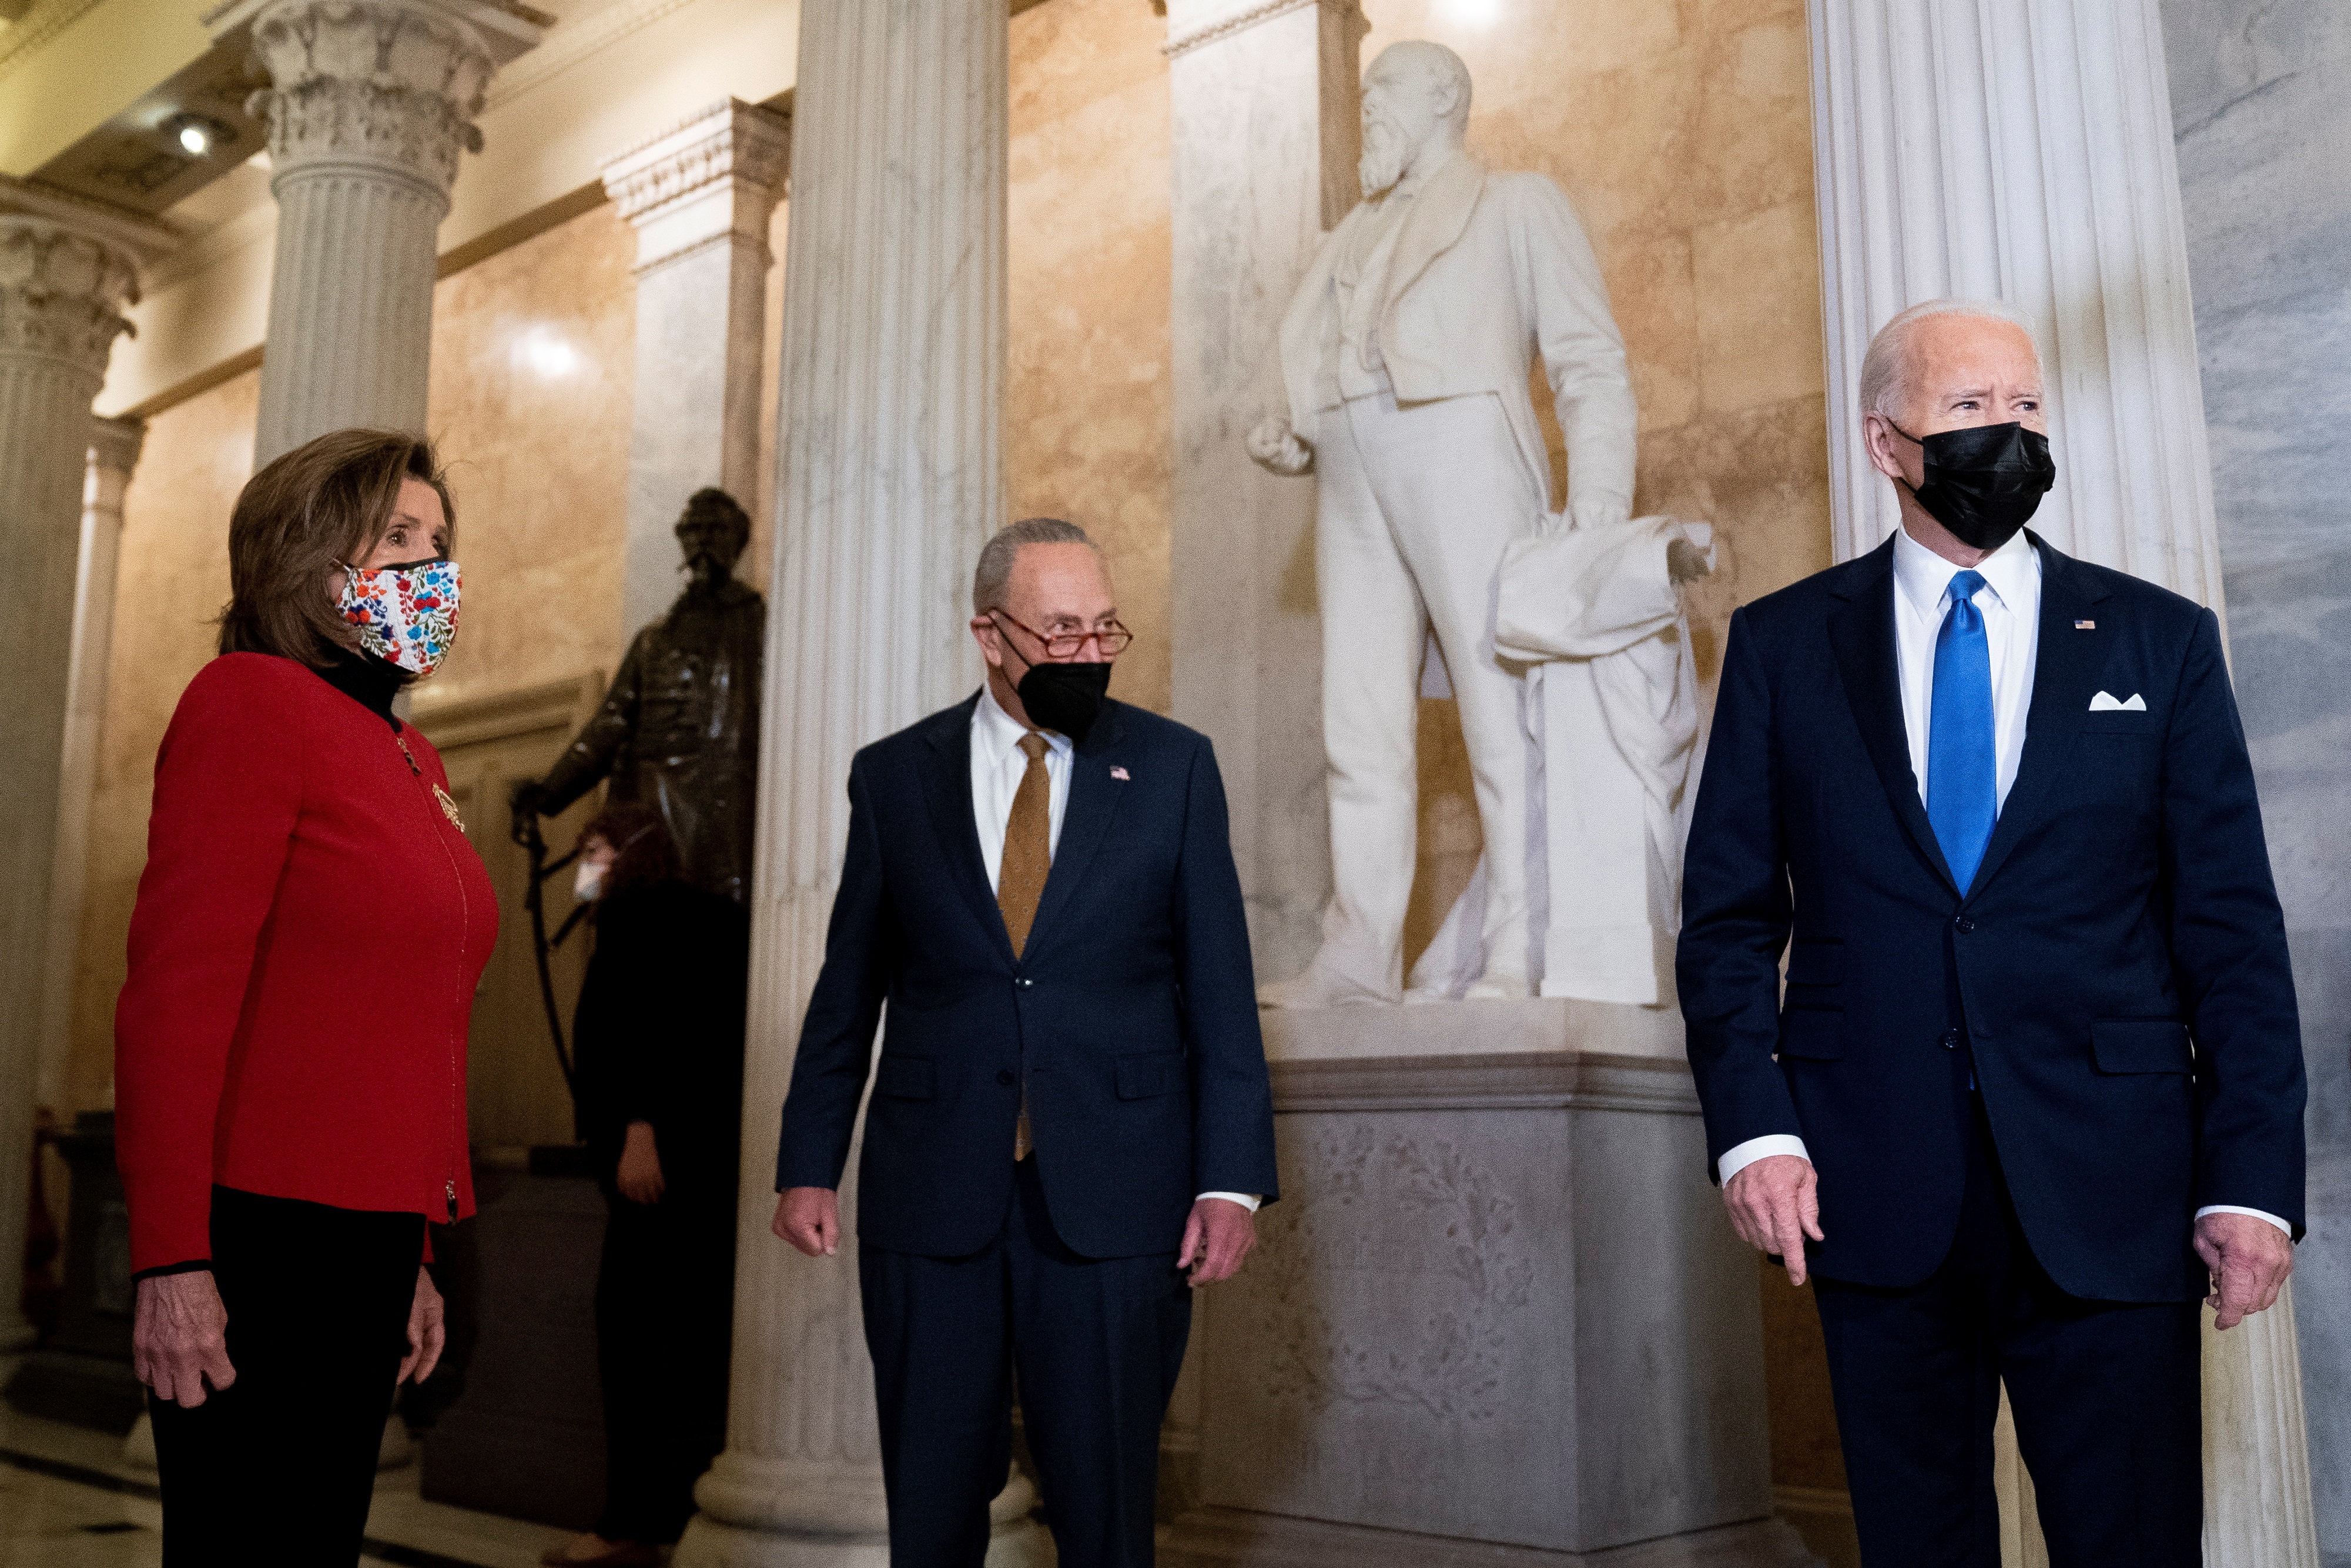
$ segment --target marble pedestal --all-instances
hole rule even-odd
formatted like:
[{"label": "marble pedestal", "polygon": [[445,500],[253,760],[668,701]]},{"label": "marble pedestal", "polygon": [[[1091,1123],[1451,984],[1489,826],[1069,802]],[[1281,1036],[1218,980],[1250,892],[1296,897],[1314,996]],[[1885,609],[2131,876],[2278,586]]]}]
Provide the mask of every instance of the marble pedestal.
[{"label": "marble pedestal", "polygon": [[[1813,1560],[1771,1509],[1761,1331],[1751,1256],[1733,1236],[1706,1176],[1698,1103],[1686,1065],[1673,1056],[1625,1053],[1663,1032],[1649,1009],[1558,1003],[1464,1003],[1424,1008],[1309,1009],[1266,1014],[1285,1197],[1260,1218],[1261,1248],[1238,1281],[1207,1294],[1195,1345],[1205,1382],[1199,1507],[1177,1521],[1163,1561],[1178,1568],[1408,1564],[1420,1568],[1550,1564],[1803,1564]],[[1425,1042],[1421,1055],[1382,1051],[1407,1033]],[[1430,1053],[1481,1040],[1505,1047],[1472,1055]],[[1372,1048],[1350,1057],[1332,1054],[1350,1036]]]}]

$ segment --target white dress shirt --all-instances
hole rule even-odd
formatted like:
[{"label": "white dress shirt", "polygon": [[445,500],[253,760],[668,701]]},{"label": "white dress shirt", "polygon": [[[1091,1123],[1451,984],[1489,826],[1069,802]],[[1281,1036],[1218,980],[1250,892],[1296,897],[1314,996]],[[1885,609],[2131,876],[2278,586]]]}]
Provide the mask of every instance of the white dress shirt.
[{"label": "white dress shirt", "polygon": [[[1029,731],[1008,714],[985,685],[975,707],[970,736],[970,777],[975,819],[984,864],[991,892],[998,891],[1004,846],[1010,810],[1029,760],[1019,743]],[[1049,852],[1058,850],[1069,794],[1074,747],[1070,737],[1053,731],[1039,729],[1048,747],[1044,760],[1050,782]],[[1218,1191],[1197,1196],[1228,1199],[1254,1212],[1261,1201],[1258,1197]]]},{"label": "white dress shirt", "polygon": [[[1986,581],[1973,598],[1985,623],[1992,695],[1996,759],[1996,810],[2004,808],[2022,758],[2037,658],[2042,580],[2042,560],[2022,530],[1973,568]],[[1950,608],[1950,581],[1962,569],[1896,530],[1894,549],[1896,653],[1910,763],[1922,800],[1926,800],[1936,641]],[[1725,1153],[1718,1166],[1726,1185],[1738,1171],[1761,1158],[1781,1154],[1810,1158],[1802,1138],[1787,1134],[1748,1140]],[[2262,1218],[2291,1235],[2291,1227],[2279,1217],[2257,1209],[2217,1204],[2198,1209],[2197,1218],[2218,1212],[2247,1214]]]}]

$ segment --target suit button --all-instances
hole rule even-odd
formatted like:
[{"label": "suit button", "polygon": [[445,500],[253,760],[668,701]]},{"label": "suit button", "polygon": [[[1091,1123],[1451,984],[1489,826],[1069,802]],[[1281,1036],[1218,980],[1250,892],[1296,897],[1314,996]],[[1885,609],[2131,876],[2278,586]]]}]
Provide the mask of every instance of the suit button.
[{"label": "suit button", "polygon": [[1018,980],[1017,985],[1022,988],[1029,988],[1033,987],[1033,978],[1022,977]]},{"label": "suit button", "polygon": [[1970,918],[1961,916],[1955,921],[1955,929],[1961,934],[1971,934],[1976,928],[1976,923]]},{"label": "suit button", "polygon": [[1010,1086],[1016,1082],[1016,1075],[1010,1070],[1000,1070],[997,1076],[997,1080],[1000,1085]]},{"label": "suit button", "polygon": [[1945,1030],[1940,1038],[1940,1042],[1946,1050],[1956,1050],[1960,1042],[1961,1035],[1958,1028]]}]

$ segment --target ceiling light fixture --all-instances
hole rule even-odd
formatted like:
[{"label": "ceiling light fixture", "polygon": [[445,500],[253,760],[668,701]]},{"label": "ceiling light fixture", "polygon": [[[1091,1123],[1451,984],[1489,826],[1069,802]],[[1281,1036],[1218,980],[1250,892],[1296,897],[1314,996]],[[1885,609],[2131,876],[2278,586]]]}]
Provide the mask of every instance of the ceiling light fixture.
[{"label": "ceiling light fixture", "polygon": [[159,129],[185,153],[193,157],[202,157],[234,141],[235,137],[225,127],[199,115],[183,113],[166,120]]}]

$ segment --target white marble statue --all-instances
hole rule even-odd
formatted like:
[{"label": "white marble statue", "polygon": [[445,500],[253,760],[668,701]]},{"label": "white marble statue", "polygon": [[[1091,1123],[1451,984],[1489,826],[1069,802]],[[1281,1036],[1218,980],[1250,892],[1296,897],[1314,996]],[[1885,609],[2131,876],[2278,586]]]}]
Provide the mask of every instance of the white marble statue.
[{"label": "white marble statue", "polygon": [[[1631,527],[1636,415],[1622,345],[1593,249],[1566,196],[1545,176],[1487,172],[1463,147],[1471,82],[1459,57],[1437,44],[1406,41],[1383,51],[1364,80],[1362,202],[1324,241],[1282,320],[1278,352],[1280,389],[1247,438],[1251,456],[1275,473],[1319,476],[1316,569],[1324,643],[1323,695],[1334,886],[1319,953],[1303,974],[1263,989],[1273,1006],[1401,999],[1403,933],[1416,861],[1416,710],[1426,644],[1432,635],[1458,705],[1488,854],[1428,976],[1446,995],[1523,998],[1534,990],[1550,942],[1535,939],[1531,868],[1554,860],[1530,833],[1536,781],[1606,762],[1636,778],[1640,758],[1674,749],[1651,737],[1621,745],[1601,727],[1597,701],[1526,704],[1528,664],[1562,656],[1540,637],[1517,649],[1497,644],[1497,595],[1536,600],[1527,623],[1557,632],[1607,595],[1591,547]],[[1537,352],[1552,392],[1568,457],[1568,508],[1549,513],[1549,464],[1528,384]],[[1655,628],[1609,652],[1642,670],[1670,632]],[[1676,679],[1669,666],[1648,706],[1677,724]],[[1674,598],[1665,562],[1672,541],[1656,533],[1655,588]],[[1591,685],[1597,664],[1578,664],[1575,676],[1539,676],[1543,686]],[[1530,721],[1542,719],[1548,739],[1530,766]],[[1623,892],[1647,904],[1646,872]],[[1608,559],[1648,559],[1627,545]],[[1515,585],[1504,562],[1529,561]]]}]

